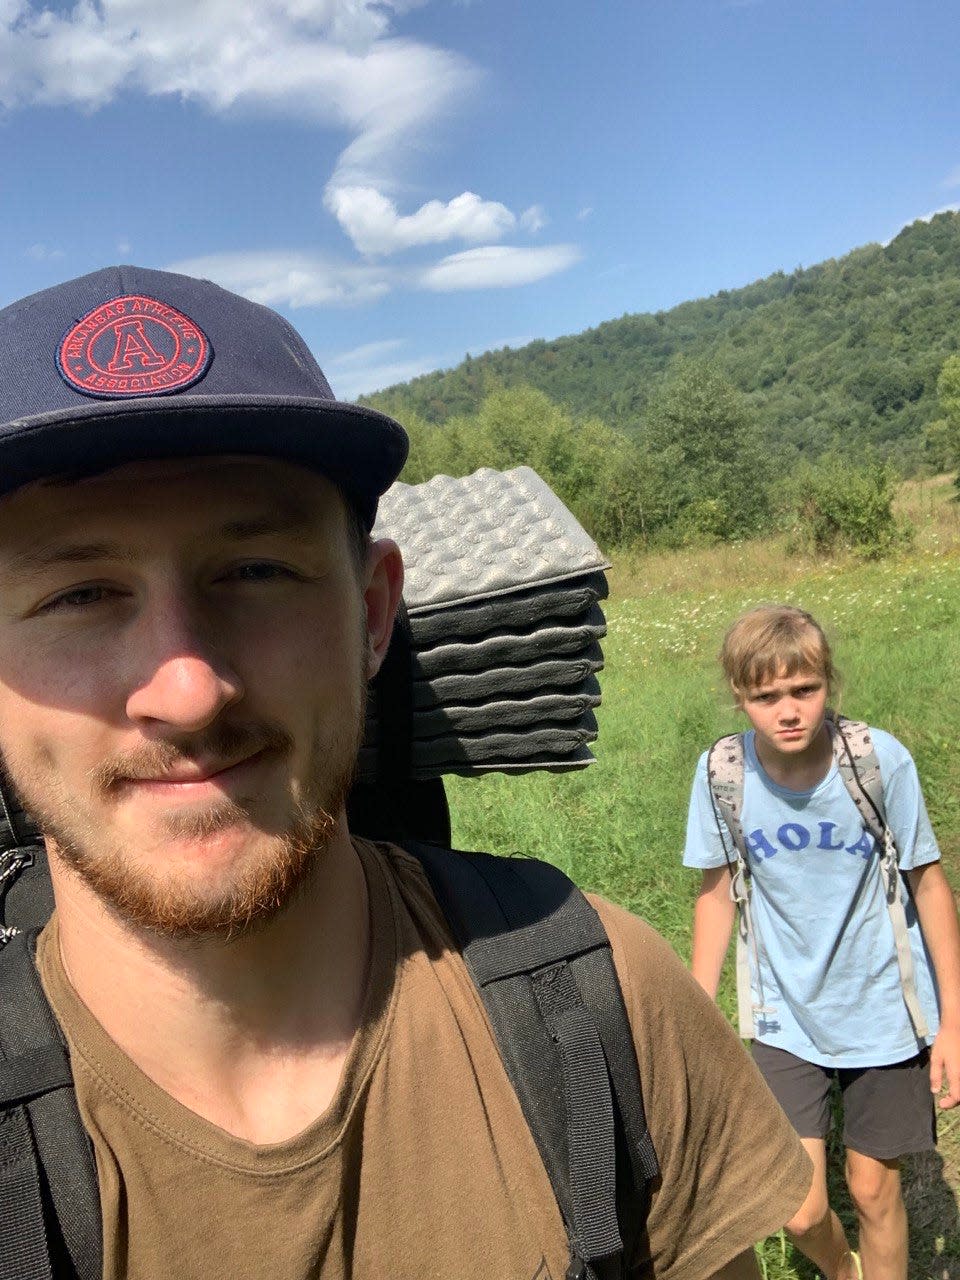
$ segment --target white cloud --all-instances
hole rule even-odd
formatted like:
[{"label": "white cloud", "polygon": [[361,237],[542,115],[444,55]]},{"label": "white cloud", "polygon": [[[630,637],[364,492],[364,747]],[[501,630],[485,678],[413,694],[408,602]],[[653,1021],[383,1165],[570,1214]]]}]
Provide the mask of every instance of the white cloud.
[{"label": "white cloud", "polygon": [[576,216],[578,220],[583,221],[589,218],[593,214],[594,210],[592,206],[585,206],[579,210]]},{"label": "white cloud", "polygon": [[462,55],[393,33],[393,20],[428,0],[202,0],[163,0],[68,0],[50,8],[48,0],[0,0],[0,109],[29,105],[66,105],[94,111],[127,94],[181,97],[219,113],[255,111],[282,114],[342,133],[344,145],[327,185],[326,203],[361,252],[373,255],[456,240],[484,247],[448,258],[421,273],[391,274],[368,265],[350,266],[307,253],[214,255],[180,266],[209,274],[250,296],[270,303],[301,306],[374,300],[402,281],[432,289],[496,287],[532,282],[567,266],[578,257],[572,246],[501,250],[490,244],[518,227],[537,233],[547,220],[537,204],[518,217],[504,205],[467,191],[447,201],[431,200],[404,216],[389,195],[422,135],[477,88],[483,73]]},{"label": "white cloud", "polygon": [[929,222],[939,214],[960,211],[960,202],[954,202],[940,207],[901,224],[893,234],[880,242],[884,248],[902,231],[916,221]]},{"label": "white cloud", "polygon": [[337,396],[346,399],[352,399],[413,378],[437,368],[441,362],[432,357],[402,357],[402,350],[406,344],[401,338],[366,344],[327,359],[323,365]]},{"label": "white cloud", "polygon": [[404,339],[388,339],[368,343],[339,354],[331,358],[331,367],[347,370],[359,367],[366,367],[388,355],[392,355],[404,345]]},{"label": "white cloud", "polygon": [[526,248],[511,246],[487,246],[451,255],[421,273],[419,283],[426,289],[439,292],[498,287],[513,287],[538,281],[568,268],[581,258],[580,252],[575,245],[562,244],[537,248]]},{"label": "white cloud", "polygon": [[392,280],[386,273],[364,265],[340,263],[306,253],[264,252],[215,254],[171,263],[168,269],[186,274],[210,279],[253,300],[271,306],[297,307],[370,302],[389,292]]},{"label": "white cloud", "polygon": [[474,242],[500,238],[515,226],[516,220],[511,211],[499,202],[485,201],[469,190],[447,202],[432,200],[424,204],[414,214],[400,216],[395,203],[372,186],[330,186],[324,201],[358,249],[365,254],[387,254],[415,246],[437,243],[456,238]]},{"label": "white cloud", "polygon": [[542,205],[533,205],[522,213],[519,220],[521,227],[533,233],[537,233],[547,225],[548,220]]},{"label": "white cloud", "polygon": [[215,281],[222,286],[268,306],[295,308],[326,305],[350,305],[375,301],[401,285],[438,292],[515,286],[532,283],[565,269],[580,259],[578,247],[564,244],[537,248],[487,246],[448,256],[429,267],[401,270],[378,264],[346,263],[308,253],[261,251],[205,255],[168,264],[167,269]]},{"label": "white cloud", "polygon": [[960,208],[960,202],[953,202],[940,207],[930,212],[920,216],[917,220],[925,222],[928,222],[940,213],[957,212]]},{"label": "white cloud", "polygon": [[25,249],[25,256],[39,262],[59,260],[65,258],[65,252],[61,249],[51,247],[41,243],[36,243]]},{"label": "white cloud", "polygon": [[194,0],[79,0],[60,13],[41,7],[40,0],[0,0],[0,105],[10,108],[29,103],[78,105],[92,110],[110,103],[124,90],[155,96],[170,94],[200,102],[216,111],[255,107],[342,129],[350,139],[338,162],[338,181],[383,180],[413,136],[478,84],[480,72],[462,56],[417,41],[390,36],[392,17],[415,7],[424,0],[203,0],[201,16]]}]

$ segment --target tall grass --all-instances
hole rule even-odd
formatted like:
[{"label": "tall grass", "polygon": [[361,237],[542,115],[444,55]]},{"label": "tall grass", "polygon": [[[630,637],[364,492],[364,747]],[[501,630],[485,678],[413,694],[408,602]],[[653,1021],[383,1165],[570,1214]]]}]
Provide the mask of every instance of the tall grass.
[{"label": "tall grass", "polygon": [[[891,730],[913,751],[952,885],[960,891],[960,508],[946,478],[905,487],[899,506],[916,527],[912,550],[889,560],[869,564],[850,558],[825,563],[792,555],[780,539],[622,560],[612,569],[597,762],[582,773],[452,781],[448,784],[456,843],[462,847],[537,854],[556,862],[585,888],[596,890],[644,916],[687,958],[697,876],[680,866],[689,789],[697,757],[715,738],[740,726],[714,660],[725,627],[740,611],[760,601],[785,600],[808,609],[823,623],[832,640],[843,678],[842,705],[844,712]],[[912,1226],[911,1280],[960,1278],[960,1230],[955,1193],[960,1177],[960,1123],[948,1118],[941,1127],[941,1154],[909,1162],[906,1182]],[[762,1265],[769,1280],[811,1280],[816,1273],[781,1238],[763,1246]],[[728,967],[721,993],[722,1008],[733,1010],[732,975]],[[843,1205],[837,1151],[831,1167],[835,1193]]]}]

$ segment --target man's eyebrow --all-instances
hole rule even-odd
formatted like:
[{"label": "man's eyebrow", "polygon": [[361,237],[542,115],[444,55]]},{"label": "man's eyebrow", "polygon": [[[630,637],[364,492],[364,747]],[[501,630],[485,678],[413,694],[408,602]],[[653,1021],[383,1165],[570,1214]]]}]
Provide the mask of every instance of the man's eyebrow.
[{"label": "man's eyebrow", "polygon": [[[104,541],[100,542],[63,542],[31,547],[10,556],[6,561],[5,569],[13,576],[25,576],[61,565],[80,565],[105,560],[129,562],[136,558],[130,549],[119,543]],[[242,542],[281,533],[303,538],[319,524],[316,515],[306,508],[298,507],[227,521],[210,533],[213,538],[219,537],[228,542]]]},{"label": "man's eyebrow", "polygon": [[299,535],[317,527],[318,522],[314,514],[307,509],[298,507],[274,513],[228,521],[219,528],[219,535],[227,540],[238,541],[250,540],[279,533]]},{"label": "man's eyebrow", "polygon": [[25,576],[57,565],[82,564],[109,559],[130,560],[130,553],[118,544],[106,543],[65,543],[29,548],[10,557],[7,562],[7,571],[16,576]]}]

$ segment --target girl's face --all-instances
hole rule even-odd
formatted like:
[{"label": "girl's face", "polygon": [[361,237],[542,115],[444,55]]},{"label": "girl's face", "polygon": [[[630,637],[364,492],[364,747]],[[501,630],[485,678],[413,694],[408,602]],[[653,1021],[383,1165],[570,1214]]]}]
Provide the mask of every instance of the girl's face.
[{"label": "girl's face", "polygon": [[810,670],[788,675],[782,669],[777,677],[747,689],[740,699],[740,704],[756,733],[759,747],[764,747],[781,757],[800,757],[817,743],[824,726],[828,693],[826,681],[820,674]]}]

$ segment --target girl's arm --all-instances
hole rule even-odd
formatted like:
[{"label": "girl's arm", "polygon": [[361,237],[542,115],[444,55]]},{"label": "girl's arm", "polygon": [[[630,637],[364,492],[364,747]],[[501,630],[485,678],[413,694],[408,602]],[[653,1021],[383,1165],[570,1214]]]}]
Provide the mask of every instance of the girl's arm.
[{"label": "girl's arm", "polygon": [[940,995],[941,1016],[940,1029],[931,1050],[930,1066],[932,1091],[938,1095],[944,1086],[947,1092],[939,1099],[940,1109],[949,1109],[960,1104],[960,928],[954,896],[939,862],[932,862],[906,872],[915,903],[922,932],[932,959]]},{"label": "girl's arm", "polygon": [[731,872],[727,866],[704,870],[694,910],[691,971],[694,977],[712,999],[716,997],[723,963],[730,942],[736,907],[730,896]]}]

